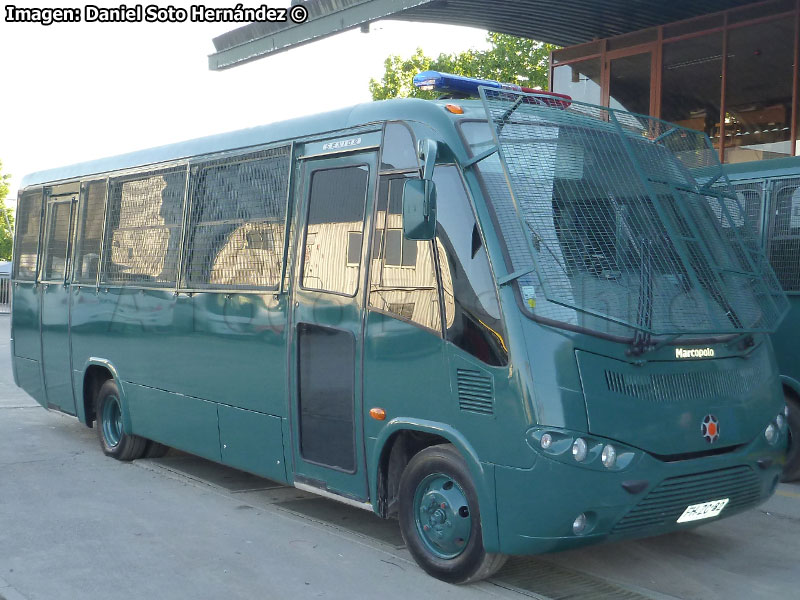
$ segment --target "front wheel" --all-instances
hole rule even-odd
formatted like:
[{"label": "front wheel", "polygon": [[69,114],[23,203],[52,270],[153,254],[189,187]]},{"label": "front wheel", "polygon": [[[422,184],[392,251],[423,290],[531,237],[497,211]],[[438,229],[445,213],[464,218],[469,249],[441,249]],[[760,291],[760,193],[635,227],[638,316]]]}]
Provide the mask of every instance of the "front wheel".
[{"label": "front wheel", "polygon": [[96,399],[96,427],[101,446],[105,454],[119,460],[128,461],[143,457],[146,448],[147,440],[135,435],[126,433],[123,428],[122,408],[118,386],[114,380],[109,379],[101,386]]},{"label": "front wheel", "polygon": [[410,552],[416,561],[428,574],[450,583],[468,583],[489,577],[501,567],[506,559],[506,555],[486,553],[482,541],[481,517],[475,488],[465,460],[450,443],[425,448],[412,458],[402,474],[399,489],[399,517],[401,533]]},{"label": "front wheel", "polygon": [[787,421],[789,440],[786,460],[781,479],[785,482],[792,481],[800,479],[800,402],[796,396],[786,394],[785,400],[788,411]]}]

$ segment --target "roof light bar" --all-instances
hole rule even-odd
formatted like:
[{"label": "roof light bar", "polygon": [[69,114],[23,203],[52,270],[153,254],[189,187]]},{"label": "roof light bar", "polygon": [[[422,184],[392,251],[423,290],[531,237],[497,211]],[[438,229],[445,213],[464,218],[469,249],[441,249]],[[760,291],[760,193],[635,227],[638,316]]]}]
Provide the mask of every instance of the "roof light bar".
[{"label": "roof light bar", "polygon": [[481,79],[428,70],[418,73],[413,79],[413,84],[421,90],[432,91],[437,91],[462,97],[478,97],[478,86],[518,91],[534,94],[545,104],[560,108],[566,108],[571,104],[572,98],[567,95],[524,87],[515,84],[503,83],[493,80]]}]

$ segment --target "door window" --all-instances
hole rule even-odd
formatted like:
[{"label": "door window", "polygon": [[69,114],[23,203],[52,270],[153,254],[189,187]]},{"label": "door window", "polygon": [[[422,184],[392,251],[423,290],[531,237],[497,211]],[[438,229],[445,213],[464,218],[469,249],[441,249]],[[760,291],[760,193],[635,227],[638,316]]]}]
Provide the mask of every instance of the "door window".
[{"label": "door window", "polygon": [[365,165],[315,171],[311,176],[310,193],[301,283],[304,289],[328,292],[350,296],[354,296],[358,287],[360,268],[360,259],[363,240],[363,222],[369,172]]},{"label": "door window", "polygon": [[68,251],[70,235],[72,201],[67,201],[53,202],[49,204],[49,209],[46,244],[42,268],[42,281],[62,281],[66,279],[68,260]]}]

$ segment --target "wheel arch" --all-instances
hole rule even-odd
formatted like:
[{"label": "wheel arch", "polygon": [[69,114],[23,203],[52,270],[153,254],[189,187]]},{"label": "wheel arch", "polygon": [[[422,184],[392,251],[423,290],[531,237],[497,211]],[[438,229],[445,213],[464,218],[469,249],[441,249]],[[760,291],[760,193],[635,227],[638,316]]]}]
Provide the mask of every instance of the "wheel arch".
[{"label": "wheel arch", "polygon": [[[373,510],[385,519],[393,515],[393,508],[391,495],[393,483],[391,477],[398,477],[403,472],[398,463],[404,467],[413,456],[424,448],[441,443],[451,443],[464,459],[473,478],[479,499],[484,546],[488,552],[499,552],[499,537],[497,524],[494,467],[492,464],[481,462],[477,453],[471,443],[457,430],[450,425],[445,423],[409,418],[397,417],[386,423],[376,440],[369,466],[370,478],[370,496],[373,500]],[[406,453],[392,464],[392,454],[397,451]],[[409,439],[416,436],[420,444],[408,443]]]},{"label": "wheel arch", "polygon": [[96,418],[94,406],[95,395],[105,381],[112,378],[118,387],[122,412],[124,432],[132,433],[130,414],[124,386],[116,368],[109,360],[97,357],[91,357],[84,363],[81,390],[82,401],[77,407],[79,420],[91,428]]},{"label": "wheel arch", "polygon": [[798,400],[800,400],[800,383],[795,378],[785,375],[780,375],[780,381],[782,386],[784,390],[788,390],[795,395]]}]

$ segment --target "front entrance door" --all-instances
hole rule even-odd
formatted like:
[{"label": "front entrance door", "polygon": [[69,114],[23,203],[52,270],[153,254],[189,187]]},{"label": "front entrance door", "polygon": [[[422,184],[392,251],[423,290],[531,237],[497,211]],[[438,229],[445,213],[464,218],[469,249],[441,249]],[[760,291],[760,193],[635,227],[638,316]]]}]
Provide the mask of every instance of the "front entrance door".
[{"label": "front entrance door", "polygon": [[77,193],[46,196],[45,227],[43,241],[42,263],[40,267],[41,293],[41,328],[42,362],[46,395],[48,405],[70,414],[75,414],[75,403],[71,378],[71,352],[69,336],[70,293],[68,285],[70,268],[69,260]]},{"label": "front entrance door", "polygon": [[362,502],[367,500],[363,434],[362,383],[362,321],[365,280],[366,217],[371,211],[377,158],[375,152],[362,152],[332,158],[308,159],[301,166],[301,195],[293,301],[291,354],[292,358],[292,416],[295,481]]}]

